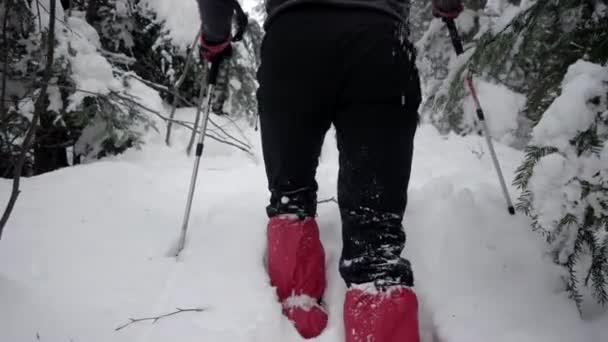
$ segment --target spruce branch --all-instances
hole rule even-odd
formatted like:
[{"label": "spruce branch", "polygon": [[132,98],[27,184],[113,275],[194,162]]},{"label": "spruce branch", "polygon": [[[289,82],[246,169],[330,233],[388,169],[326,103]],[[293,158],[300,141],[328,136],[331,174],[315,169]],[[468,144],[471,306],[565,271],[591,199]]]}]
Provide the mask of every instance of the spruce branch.
[{"label": "spruce branch", "polygon": [[189,312],[202,312],[206,310],[202,308],[187,309],[183,309],[177,308],[176,311],[162,315],[152,317],[140,318],[129,318],[129,322],[122,325],[116,328],[115,327],[115,331],[119,331],[131,325],[139,322],[148,321],[152,321],[152,325],[156,323],[161,319],[182,313]]}]

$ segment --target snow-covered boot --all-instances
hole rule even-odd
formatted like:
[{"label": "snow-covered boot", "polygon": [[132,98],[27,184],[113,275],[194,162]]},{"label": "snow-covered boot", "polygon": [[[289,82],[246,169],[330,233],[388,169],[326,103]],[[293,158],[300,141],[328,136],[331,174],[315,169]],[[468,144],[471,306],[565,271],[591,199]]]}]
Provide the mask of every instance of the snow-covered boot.
[{"label": "snow-covered boot", "polygon": [[327,324],[328,317],[324,309],[319,303],[322,297],[326,286],[325,263],[325,256],[319,235],[319,229],[313,217],[302,220],[286,216],[276,216],[270,219],[267,232],[268,256],[268,271],[271,283],[275,287],[279,301],[283,304],[283,313],[291,320],[302,337],[307,338],[312,338],[321,334]]},{"label": "snow-covered boot", "polygon": [[417,317],[418,303],[416,295],[409,287],[397,286],[390,287],[385,290],[377,290],[371,285],[369,289],[362,286],[354,286],[347,291],[344,306],[344,318],[345,342],[419,342],[418,321]]}]

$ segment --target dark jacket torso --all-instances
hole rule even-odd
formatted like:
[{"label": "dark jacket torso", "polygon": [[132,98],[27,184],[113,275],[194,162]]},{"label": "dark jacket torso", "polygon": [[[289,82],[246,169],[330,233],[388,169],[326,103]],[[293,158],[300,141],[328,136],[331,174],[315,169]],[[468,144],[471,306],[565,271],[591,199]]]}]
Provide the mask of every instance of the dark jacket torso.
[{"label": "dark jacket torso", "polygon": [[268,15],[265,25],[266,26],[280,13],[286,9],[308,4],[313,5],[321,5],[336,6],[350,8],[366,8],[383,12],[392,16],[398,20],[407,20],[409,14],[410,0],[266,0],[266,8]]},{"label": "dark jacket torso", "polygon": [[[346,8],[360,8],[383,12],[388,15],[399,21],[407,21],[409,14],[410,0],[265,0],[268,16],[264,25],[267,30],[271,23],[280,13],[290,9],[294,9],[306,5],[343,7]],[[235,0],[198,0],[202,24],[203,36],[208,40],[212,42],[220,42],[226,39],[230,33],[230,26]]]}]

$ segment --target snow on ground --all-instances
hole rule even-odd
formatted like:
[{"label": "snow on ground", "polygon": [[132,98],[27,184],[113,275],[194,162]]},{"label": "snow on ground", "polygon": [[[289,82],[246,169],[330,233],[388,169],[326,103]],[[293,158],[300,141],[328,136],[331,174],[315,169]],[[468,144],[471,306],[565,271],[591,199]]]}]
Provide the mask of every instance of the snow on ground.
[{"label": "snow on ground", "polygon": [[[188,132],[176,130],[172,149],[161,144],[162,137],[156,136],[140,151],[131,150],[120,156],[23,180],[23,191],[0,246],[0,341],[149,342],[174,340],[179,342],[302,341],[288,321],[283,318],[263,266],[266,192],[264,171],[259,154],[254,158],[209,140],[200,172],[187,246],[179,261],[168,255],[178,237],[193,160],[182,153]],[[418,132],[408,211],[404,222],[408,235],[406,254],[414,264],[421,307],[423,342],[435,342],[434,334],[444,342],[514,342],[564,341],[605,342],[607,317],[590,322],[581,321],[573,304],[568,300],[559,280],[562,271],[541,256],[542,241],[529,230],[527,218],[509,216],[482,138],[441,137],[431,126],[422,126]],[[340,251],[340,225],[337,207],[332,203],[320,205],[319,220],[327,256],[329,286],[326,295],[330,316],[329,327],[316,341],[342,341],[341,308],[345,287],[338,275],[337,264]],[[335,196],[337,160],[332,134],[328,134],[318,174],[321,199]],[[204,312],[188,312],[162,319],[156,323],[142,322],[114,331],[131,319],[170,313],[176,309],[204,308]],[[503,146],[496,147],[507,175],[512,175],[522,154]],[[11,187],[7,180],[0,180],[1,207]],[[177,113],[183,120],[194,115],[190,108]],[[250,131],[251,139],[259,146],[259,137]]]}]

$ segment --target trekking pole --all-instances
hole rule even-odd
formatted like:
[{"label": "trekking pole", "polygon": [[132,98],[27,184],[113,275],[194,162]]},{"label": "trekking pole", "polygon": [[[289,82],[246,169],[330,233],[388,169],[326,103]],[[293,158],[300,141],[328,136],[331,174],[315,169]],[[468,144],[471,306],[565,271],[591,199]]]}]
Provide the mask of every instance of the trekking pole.
[{"label": "trekking pole", "polygon": [[[489,129],[485,119],[485,115],[481,106],[473,81],[471,73],[467,70],[465,73],[465,80],[468,88],[472,96],[476,109],[477,117],[482,124],[485,136],[494,165],[508,206],[508,211],[511,215],[515,215],[515,210],[510,196],[507,187],[490,135]],[[454,48],[459,56],[463,54],[464,52],[462,41],[460,35],[453,19],[447,18],[443,19],[447,26]]]},{"label": "trekking pole", "polygon": [[[201,99],[201,103],[199,103],[197,117],[200,113],[203,101],[205,101],[206,106],[202,120],[202,125],[196,149],[194,166],[191,179],[182,227],[177,249],[175,256],[178,257],[182,250],[184,249],[193,198],[196,183],[200,161],[203,151],[203,143],[211,108],[212,94],[216,83],[219,70],[219,66],[220,62],[210,63],[207,80],[207,90],[206,99]],[[198,127],[194,127],[195,131]]]}]

